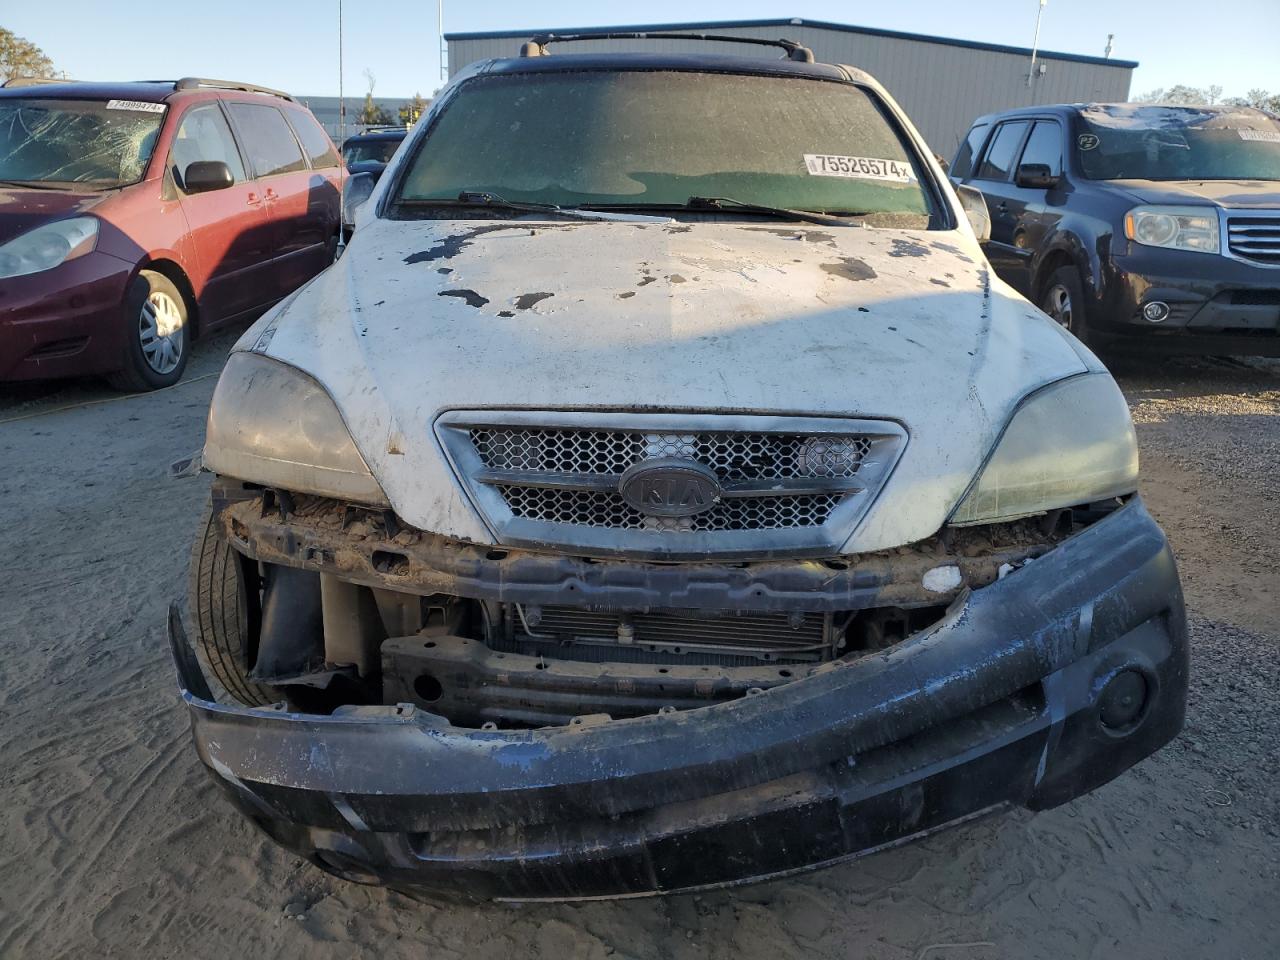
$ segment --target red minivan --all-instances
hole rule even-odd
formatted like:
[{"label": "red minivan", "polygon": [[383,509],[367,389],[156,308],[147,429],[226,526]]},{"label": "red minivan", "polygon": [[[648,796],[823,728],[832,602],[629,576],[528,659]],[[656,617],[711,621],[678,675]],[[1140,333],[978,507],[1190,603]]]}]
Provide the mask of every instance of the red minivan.
[{"label": "red minivan", "polygon": [[247,84],[189,78],[174,82],[88,83],[18,80],[0,88],[0,382],[105,373],[121,389],[144,390],[171,385],[182,376],[193,337],[260,312],[332,263],[337,247],[340,212],[340,160],[331,140],[308,110],[286,94]]}]

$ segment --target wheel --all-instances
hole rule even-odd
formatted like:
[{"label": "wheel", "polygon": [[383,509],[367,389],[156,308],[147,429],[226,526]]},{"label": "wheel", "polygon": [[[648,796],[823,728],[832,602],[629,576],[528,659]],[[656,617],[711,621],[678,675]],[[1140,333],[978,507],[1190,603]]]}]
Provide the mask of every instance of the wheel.
[{"label": "wheel", "polygon": [[120,389],[138,392],[170,386],[178,382],[187,364],[190,340],[188,324],[189,312],[185,298],[173,282],[161,273],[143,270],[132,283],[124,305],[125,342],[123,368],[110,377],[112,385]]},{"label": "wheel", "polygon": [[1053,272],[1046,283],[1040,303],[1041,309],[1053,319],[1082,341],[1087,340],[1088,332],[1085,314],[1085,299],[1082,281],[1078,270],[1072,266],[1063,266]]},{"label": "wheel", "polygon": [[207,675],[218,682],[230,697],[248,706],[263,706],[279,701],[282,697],[265,686],[255,683],[248,678],[249,616],[248,595],[239,557],[216,533],[211,505],[206,505],[193,543],[189,572],[189,602],[197,655]]}]

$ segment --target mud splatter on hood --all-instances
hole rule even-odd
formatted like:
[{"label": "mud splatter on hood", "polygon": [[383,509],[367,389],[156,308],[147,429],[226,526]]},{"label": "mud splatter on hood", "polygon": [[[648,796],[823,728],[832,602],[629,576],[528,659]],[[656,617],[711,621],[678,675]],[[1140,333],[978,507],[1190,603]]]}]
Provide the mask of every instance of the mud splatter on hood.
[{"label": "mud splatter on hood", "polygon": [[660,223],[375,221],[358,233],[343,258],[287,306],[259,323],[276,325],[267,353],[316,375],[334,395],[362,452],[400,513],[414,525],[473,540],[489,539],[432,442],[432,421],[444,410],[486,407],[780,412],[896,419],[912,433],[907,450],[884,494],[902,479],[915,483],[911,515],[876,531],[876,510],[860,532],[872,543],[899,543],[933,534],[972,477],[1018,399],[1039,385],[1086,369],[1080,353],[1033,308],[991,277],[973,239],[956,232],[766,226],[755,223],[694,223],[675,231]]}]

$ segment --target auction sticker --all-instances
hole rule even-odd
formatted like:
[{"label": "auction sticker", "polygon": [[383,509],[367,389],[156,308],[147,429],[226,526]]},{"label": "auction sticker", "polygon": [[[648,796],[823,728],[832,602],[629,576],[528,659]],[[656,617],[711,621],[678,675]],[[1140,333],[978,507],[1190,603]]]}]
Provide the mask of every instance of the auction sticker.
[{"label": "auction sticker", "polygon": [[1237,131],[1241,140],[1251,141],[1274,142],[1280,142],[1280,131],[1273,131],[1246,129],[1240,129]]},{"label": "auction sticker", "polygon": [[821,155],[805,154],[804,159],[809,175],[879,180],[902,183],[915,182],[915,174],[910,164],[906,162],[886,159],[835,155]]},{"label": "auction sticker", "polygon": [[107,102],[107,109],[114,110],[124,110],[157,113],[163,113],[166,108],[165,104],[152,102],[112,99]]},{"label": "auction sticker", "polygon": [[1098,147],[1099,143],[1099,138],[1093,134],[1080,134],[1077,139],[1078,148],[1082,151],[1089,151]]}]

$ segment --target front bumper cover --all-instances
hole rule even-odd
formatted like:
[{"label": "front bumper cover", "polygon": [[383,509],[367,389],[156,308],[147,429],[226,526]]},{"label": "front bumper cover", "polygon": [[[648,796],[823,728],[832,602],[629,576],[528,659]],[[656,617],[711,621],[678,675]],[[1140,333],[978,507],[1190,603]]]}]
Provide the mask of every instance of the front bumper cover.
[{"label": "front bumper cover", "polygon": [[[1138,499],[1001,580],[958,599],[944,620],[882,654],[829,664],[806,679],[732,702],[690,711],[595,724],[515,731],[462,730],[410,706],[347,708],[329,717],[214,703],[175,610],[170,613],[170,638],[199,756],[243,813],[277,841],[337,875],[414,892],[488,899],[574,899],[644,895],[743,883],[839,862],[1005,806],[1051,807],[1105,783],[1170,740],[1182,726],[1187,682],[1186,624],[1175,566],[1166,539]],[[1136,721],[1121,729],[1107,728],[1098,715],[1109,679],[1134,670],[1145,680],[1146,703]]]}]

